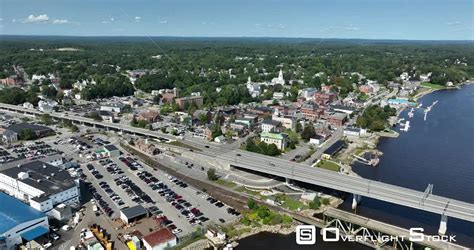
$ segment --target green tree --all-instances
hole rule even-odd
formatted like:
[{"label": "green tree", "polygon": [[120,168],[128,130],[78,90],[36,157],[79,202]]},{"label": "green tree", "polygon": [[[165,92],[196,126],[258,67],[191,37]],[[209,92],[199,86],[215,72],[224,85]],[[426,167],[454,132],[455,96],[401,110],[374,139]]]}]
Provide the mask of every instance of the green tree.
[{"label": "green tree", "polygon": [[32,129],[27,128],[20,130],[19,139],[22,140],[32,140],[37,139],[37,137],[35,133],[34,133]]},{"label": "green tree", "polygon": [[254,210],[258,207],[258,204],[251,198],[249,198],[247,202],[247,207],[248,205],[249,209]]},{"label": "green tree", "polygon": [[317,209],[319,208],[321,203],[320,204],[320,200],[318,196],[317,196],[310,202],[309,203],[309,208],[312,209]]},{"label": "green tree", "polygon": [[301,134],[301,137],[306,141],[308,141],[316,135],[315,130],[312,124],[310,123],[306,124],[305,124],[304,128]]},{"label": "green tree", "polygon": [[218,177],[216,174],[216,170],[214,168],[210,168],[207,172],[207,176],[209,180],[214,181],[215,181],[219,178]]}]

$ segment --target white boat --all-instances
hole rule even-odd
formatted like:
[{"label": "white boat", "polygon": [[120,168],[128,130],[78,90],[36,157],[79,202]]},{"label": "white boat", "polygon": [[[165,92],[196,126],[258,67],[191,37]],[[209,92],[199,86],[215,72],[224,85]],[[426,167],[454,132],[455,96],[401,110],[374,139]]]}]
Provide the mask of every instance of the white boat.
[{"label": "white boat", "polygon": [[400,124],[404,127],[399,130],[401,131],[407,132],[409,130],[410,126],[410,121],[406,121],[404,124]]},{"label": "white boat", "polygon": [[414,115],[414,110],[412,107],[411,109],[408,113],[408,117],[412,118]]}]

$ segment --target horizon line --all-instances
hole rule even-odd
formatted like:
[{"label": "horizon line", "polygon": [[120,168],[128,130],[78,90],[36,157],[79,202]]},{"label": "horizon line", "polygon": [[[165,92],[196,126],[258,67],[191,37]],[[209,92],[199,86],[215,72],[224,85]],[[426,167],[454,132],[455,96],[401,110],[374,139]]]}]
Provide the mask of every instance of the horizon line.
[{"label": "horizon line", "polygon": [[461,39],[459,40],[455,39],[451,40],[441,39],[413,39],[391,38],[346,38],[324,37],[295,37],[273,36],[189,36],[167,35],[157,35],[153,36],[143,35],[42,35],[8,34],[0,34],[0,37],[68,37],[75,38],[73,37],[84,38],[187,38],[194,39],[198,38],[211,39],[305,39],[312,40],[316,39],[339,40],[358,40],[381,41],[395,41],[432,42],[474,42],[474,40]]}]

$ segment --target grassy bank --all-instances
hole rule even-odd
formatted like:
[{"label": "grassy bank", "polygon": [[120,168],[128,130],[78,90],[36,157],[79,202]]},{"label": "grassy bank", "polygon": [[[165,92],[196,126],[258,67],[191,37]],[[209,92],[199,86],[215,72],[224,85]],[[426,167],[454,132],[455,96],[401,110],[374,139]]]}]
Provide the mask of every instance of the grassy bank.
[{"label": "grassy bank", "polygon": [[338,164],[331,161],[323,160],[321,160],[316,166],[316,167],[323,168],[329,170],[338,172],[340,170],[340,166]]}]

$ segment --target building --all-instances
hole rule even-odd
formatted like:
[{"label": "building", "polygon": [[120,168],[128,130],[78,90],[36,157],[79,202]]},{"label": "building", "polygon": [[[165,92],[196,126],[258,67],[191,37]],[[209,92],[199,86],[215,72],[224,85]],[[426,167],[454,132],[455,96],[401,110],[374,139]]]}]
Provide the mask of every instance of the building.
[{"label": "building", "polygon": [[100,108],[100,110],[107,111],[114,113],[118,113],[122,112],[124,105],[120,103],[116,103],[112,104],[102,105]]},{"label": "building", "polygon": [[283,73],[282,69],[280,69],[279,74],[277,78],[273,78],[271,81],[272,86],[273,85],[277,84],[284,85],[285,83],[284,76],[283,78]]},{"label": "building", "polygon": [[324,111],[325,109],[320,107],[315,103],[307,103],[302,105],[301,110],[300,110],[306,120],[315,121],[321,117],[324,113]]},{"label": "building", "polygon": [[0,200],[2,205],[0,207],[0,249],[10,250],[14,249],[25,241],[31,241],[49,232],[49,228],[48,217],[43,213],[34,209],[26,204],[4,193],[0,192]]},{"label": "building", "polygon": [[284,128],[292,130],[295,129],[296,125],[296,119],[292,116],[286,115],[282,115],[277,108],[272,116],[272,120],[275,121],[280,122]]},{"label": "building", "polygon": [[1,131],[2,129],[1,135],[2,133],[2,142],[5,144],[10,144],[14,143],[18,141],[18,134],[10,130],[7,130],[2,128]]},{"label": "building", "polygon": [[113,145],[111,144],[107,145],[104,146],[104,151],[105,151],[108,157],[117,157],[121,155],[121,153],[119,149]]},{"label": "building", "polygon": [[314,94],[314,98],[315,102],[319,105],[325,106],[332,102],[336,99],[337,95],[334,93],[324,93],[318,92]]},{"label": "building", "polygon": [[273,99],[280,100],[284,98],[285,97],[285,93],[281,92],[274,92],[273,95]]},{"label": "building", "polygon": [[260,96],[261,92],[260,84],[258,83],[253,83],[251,82],[251,78],[249,75],[248,80],[246,86],[248,90],[250,95],[254,98]]},{"label": "building", "polygon": [[175,101],[177,105],[178,105],[180,109],[184,109],[191,105],[194,105],[199,108],[203,105],[203,97],[201,96],[186,96],[188,97],[176,98]]},{"label": "building", "polygon": [[79,187],[79,181],[71,176],[69,172],[41,161],[36,160],[23,164],[19,164],[15,166],[15,162],[10,163],[4,170],[0,171],[0,190],[30,204],[30,206],[49,215],[51,210],[57,205],[63,203],[67,205],[71,205],[79,203],[80,196]]},{"label": "building", "polygon": [[159,118],[159,114],[157,111],[153,110],[147,110],[149,111],[142,112],[138,115],[137,120],[142,120],[147,122],[148,123],[153,123],[157,122]]},{"label": "building", "polygon": [[330,105],[330,108],[335,111],[348,114],[349,115],[350,115],[355,112],[355,110],[354,108],[342,105]]},{"label": "building", "polygon": [[345,122],[347,118],[347,115],[344,113],[340,113],[334,112],[336,113],[332,113],[327,116],[327,120],[331,125],[338,126],[342,126]]},{"label": "building", "polygon": [[314,145],[318,145],[318,146],[322,144],[325,140],[325,137],[320,135],[316,135],[312,138],[310,138],[309,143]]},{"label": "building", "polygon": [[344,129],[344,135],[347,136],[352,136],[356,137],[365,136],[367,134],[367,130],[365,129],[354,127],[348,127]]},{"label": "building", "polygon": [[277,121],[270,120],[266,120],[262,122],[261,127],[262,132],[282,132],[283,128],[282,130],[281,122]]},{"label": "building", "polygon": [[175,235],[174,235],[166,228],[162,228],[154,232],[143,237],[142,241],[144,246],[146,250],[161,250],[170,248],[174,247],[177,243],[177,239]]},{"label": "building", "polygon": [[102,120],[106,121],[113,122],[114,118],[114,114],[112,112],[104,110],[99,110],[98,112],[99,116],[103,119]]},{"label": "building", "polygon": [[333,144],[323,152],[322,157],[324,159],[330,159],[341,150],[345,146],[345,142],[341,140],[339,140]]},{"label": "building", "polygon": [[243,117],[244,118],[236,118],[234,122],[237,123],[243,124],[250,128],[253,127],[254,123],[255,123],[255,119],[251,118],[247,118]]},{"label": "building", "polygon": [[140,219],[148,216],[148,212],[144,207],[140,205],[136,205],[136,206],[128,208],[121,209],[120,212],[120,219],[124,222],[128,224],[135,221],[140,220]]},{"label": "building", "polygon": [[38,103],[38,110],[45,112],[52,112],[54,109],[58,104],[56,101],[50,100],[40,100]]},{"label": "building", "polygon": [[6,130],[13,132],[17,134],[17,136],[21,134],[22,131],[26,129],[30,129],[35,135],[38,138],[47,137],[45,136],[51,135],[54,131],[50,128],[45,126],[27,123],[17,123],[19,124],[14,124],[9,126]]},{"label": "building", "polygon": [[286,147],[288,142],[288,138],[287,134],[281,133],[262,132],[260,135],[260,141],[269,144],[275,144],[279,150],[285,150]]}]

